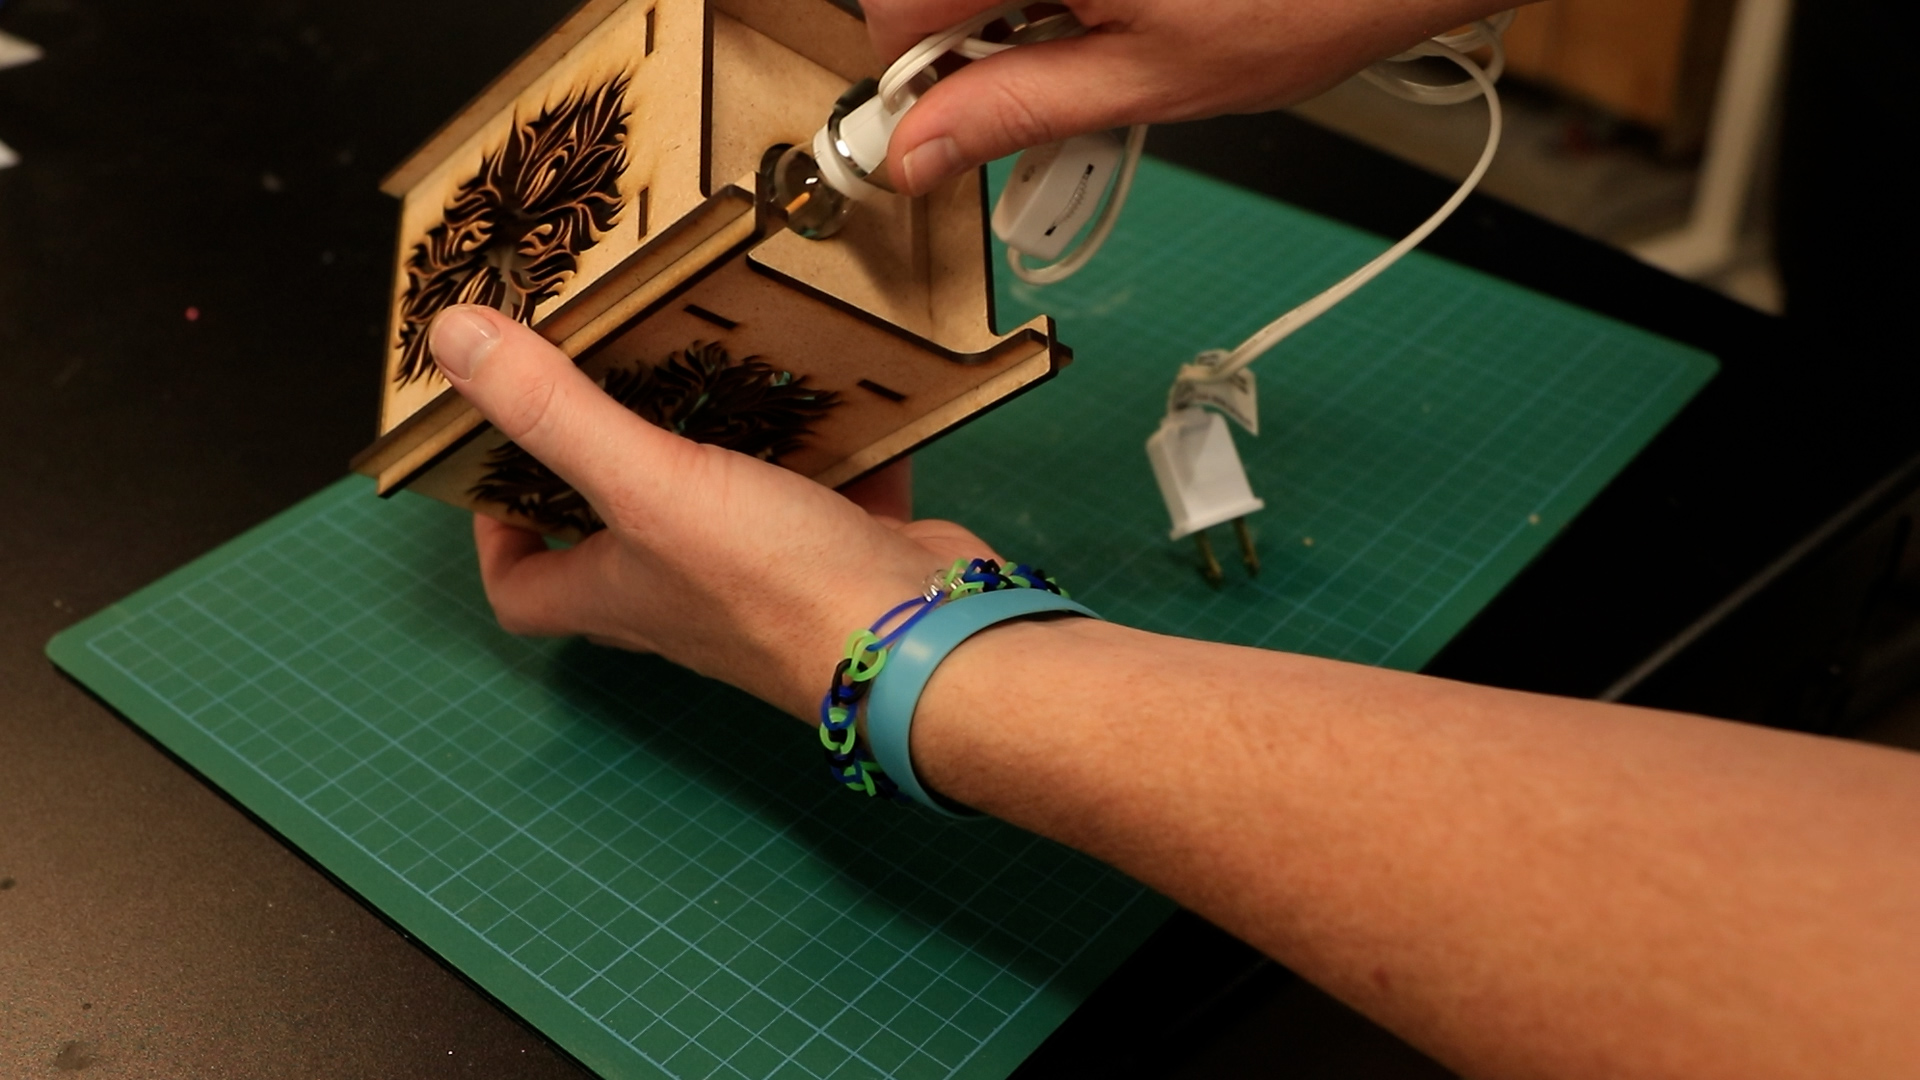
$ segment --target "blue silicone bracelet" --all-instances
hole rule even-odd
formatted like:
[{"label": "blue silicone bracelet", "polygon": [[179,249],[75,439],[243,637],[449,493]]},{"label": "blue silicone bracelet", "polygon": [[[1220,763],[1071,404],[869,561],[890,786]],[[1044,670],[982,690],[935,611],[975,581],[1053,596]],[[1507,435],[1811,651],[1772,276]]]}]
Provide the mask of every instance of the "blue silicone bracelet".
[{"label": "blue silicone bracelet", "polygon": [[950,817],[972,817],[978,814],[930,792],[918,779],[911,762],[910,733],[917,702],[936,668],[955,647],[979,632],[1004,621],[1049,612],[1062,612],[1098,618],[1094,612],[1069,599],[1043,589],[1009,588],[952,599],[927,614],[897,642],[873,685],[867,701],[867,739],[875,759],[902,792],[921,804]]}]

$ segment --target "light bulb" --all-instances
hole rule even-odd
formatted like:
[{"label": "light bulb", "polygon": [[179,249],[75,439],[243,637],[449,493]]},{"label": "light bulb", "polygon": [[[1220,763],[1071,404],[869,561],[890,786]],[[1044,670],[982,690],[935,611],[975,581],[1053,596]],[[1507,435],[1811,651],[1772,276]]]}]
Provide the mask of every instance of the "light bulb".
[{"label": "light bulb", "polygon": [[807,149],[796,146],[785,151],[773,166],[773,186],[776,203],[784,209],[789,229],[807,239],[822,239],[832,236],[842,228],[852,210],[852,200],[824,180],[817,161]]}]

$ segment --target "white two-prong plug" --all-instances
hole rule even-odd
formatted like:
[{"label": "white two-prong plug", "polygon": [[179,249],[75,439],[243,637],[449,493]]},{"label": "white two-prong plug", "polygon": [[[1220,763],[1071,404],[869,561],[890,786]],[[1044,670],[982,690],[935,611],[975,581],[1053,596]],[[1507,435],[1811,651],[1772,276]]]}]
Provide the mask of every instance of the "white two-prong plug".
[{"label": "white two-prong plug", "polygon": [[1263,501],[1254,496],[1224,416],[1199,406],[1171,409],[1146,444],[1154,474],[1172,521],[1171,538],[1176,540],[1195,535],[1202,562],[1201,573],[1217,588],[1225,576],[1208,540],[1207,529],[1231,520],[1248,573],[1257,575],[1260,563],[1244,518],[1265,507]]}]

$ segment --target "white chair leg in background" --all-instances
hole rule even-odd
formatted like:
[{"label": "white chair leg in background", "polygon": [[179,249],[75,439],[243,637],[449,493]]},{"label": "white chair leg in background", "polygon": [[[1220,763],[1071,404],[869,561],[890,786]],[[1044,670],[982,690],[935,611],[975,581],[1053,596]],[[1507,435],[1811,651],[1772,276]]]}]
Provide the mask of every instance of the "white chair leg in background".
[{"label": "white chair leg in background", "polygon": [[[4,32],[0,30],[0,70],[31,63],[41,58],[43,52],[39,46]],[[4,141],[0,141],[0,169],[5,169],[19,163],[20,157]]]},{"label": "white chair leg in background", "polygon": [[44,53],[39,46],[0,30],[0,70],[30,63],[41,58]]},{"label": "white chair leg in background", "polygon": [[1779,86],[1784,73],[1792,0],[1740,0],[1730,33],[1694,203],[1688,222],[1677,230],[1633,245],[1636,256],[1675,275],[1699,280],[1727,270],[1737,258],[1740,232],[1764,152],[1769,122],[1779,97]]}]

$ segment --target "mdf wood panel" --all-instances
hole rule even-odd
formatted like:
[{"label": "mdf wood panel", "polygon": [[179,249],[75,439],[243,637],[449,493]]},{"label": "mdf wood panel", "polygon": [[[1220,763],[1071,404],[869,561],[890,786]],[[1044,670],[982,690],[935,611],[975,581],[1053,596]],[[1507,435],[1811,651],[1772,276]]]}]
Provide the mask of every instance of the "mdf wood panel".
[{"label": "mdf wood panel", "polygon": [[[431,230],[441,225],[490,160],[498,161],[516,131],[524,133],[538,115],[606,87],[618,77],[628,81],[620,99],[627,117],[621,143],[625,163],[617,180],[620,208],[612,227],[576,252],[577,265],[553,293],[540,301],[530,322],[537,325],[593,285],[670,223],[690,213],[704,201],[698,148],[703,126],[706,12],[703,0],[652,0],[646,4],[630,2],[605,15],[597,2],[581,10],[598,14],[598,20],[574,41],[570,32],[581,19],[562,24],[561,36],[572,43],[546,70],[527,74],[519,64],[458,116],[387,181],[419,175],[419,181],[404,191],[387,340],[387,357],[380,430],[387,434],[448,389],[436,370],[410,380],[397,378],[404,356],[400,338],[408,317],[403,300],[412,285],[408,263],[415,251],[431,244]],[[528,63],[547,58],[555,50],[543,44],[532,49]],[[500,88],[519,86],[518,96],[498,100]],[[479,241],[463,233],[462,252]],[[445,156],[429,162],[425,155],[438,152]],[[455,145],[451,135],[463,132],[467,135]],[[647,190],[643,212],[637,195]]]},{"label": "mdf wood panel", "polygon": [[1071,356],[1044,317],[1001,335],[993,332],[983,170],[958,176],[921,199],[888,196],[864,202],[846,228],[824,242],[789,233],[760,173],[772,149],[807,144],[855,74],[876,68],[860,21],[820,0],[592,0],[399,170],[403,201],[381,437],[353,462],[387,494],[402,487],[570,537],[600,525],[591,508],[559,478],[487,425],[439,376],[423,343],[432,316],[454,302],[493,306],[553,340],[632,411],[681,433],[774,461],[831,487],[852,481],[1049,377]]}]

